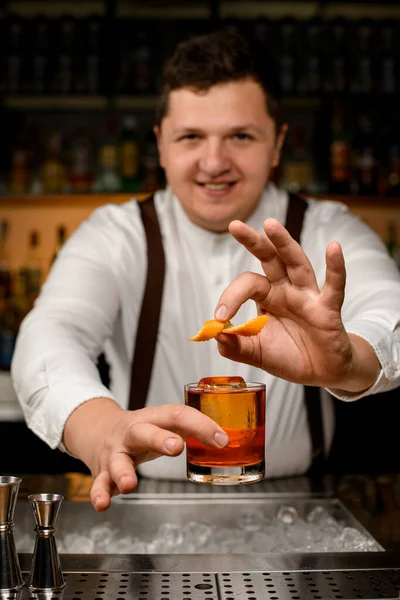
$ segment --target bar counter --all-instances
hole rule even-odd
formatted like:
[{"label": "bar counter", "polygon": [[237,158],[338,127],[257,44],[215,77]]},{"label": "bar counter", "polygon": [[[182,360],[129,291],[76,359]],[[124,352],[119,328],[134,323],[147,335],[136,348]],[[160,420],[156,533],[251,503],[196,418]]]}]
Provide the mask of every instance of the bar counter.
[{"label": "bar counter", "polygon": [[[350,526],[353,517],[381,547],[372,551],[240,553],[240,547],[228,554],[175,554],[173,550],[157,554],[89,553],[61,554],[61,562],[66,581],[66,588],[61,592],[32,593],[25,586],[20,592],[5,596],[17,600],[39,599],[90,600],[110,599],[119,600],[260,600],[356,599],[398,598],[400,587],[400,474],[325,476],[319,480],[301,477],[261,481],[257,484],[238,486],[205,486],[183,481],[140,479],[137,491],[114,500],[109,511],[98,515],[89,503],[91,476],[79,473],[68,473],[61,475],[22,475],[15,517],[16,535],[21,533],[21,526],[34,529],[27,500],[28,495],[34,493],[60,493],[66,498],[60,510],[60,518],[65,511],[79,538],[80,527],[89,523],[114,522],[125,537],[134,536],[144,519],[169,521],[180,512],[183,524],[190,513],[199,521],[216,509],[219,515],[257,506],[264,509],[268,503],[317,506],[326,502],[338,503],[348,513]],[[33,554],[20,553],[20,562],[24,577],[29,573]]]}]

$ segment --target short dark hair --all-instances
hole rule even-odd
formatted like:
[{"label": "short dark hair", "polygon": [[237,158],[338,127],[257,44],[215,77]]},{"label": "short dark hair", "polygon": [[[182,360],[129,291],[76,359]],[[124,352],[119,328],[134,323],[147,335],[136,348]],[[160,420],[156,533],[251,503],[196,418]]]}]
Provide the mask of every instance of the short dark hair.
[{"label": "short dark hair", "polygon": [[168,111],[168,101],[170,92],[186,87],[199,91],[206,91],[214,85],[247,79],[251,79],[259,83],[265,94],[267,110],[274,121],[278,131],[283,122],[279,82],[274,60],[264,47],[258,46],[235,28],[231,27],[193,37],[180,43],[170,58],[165,64],[156,115],[156,125],[160,126]]}]

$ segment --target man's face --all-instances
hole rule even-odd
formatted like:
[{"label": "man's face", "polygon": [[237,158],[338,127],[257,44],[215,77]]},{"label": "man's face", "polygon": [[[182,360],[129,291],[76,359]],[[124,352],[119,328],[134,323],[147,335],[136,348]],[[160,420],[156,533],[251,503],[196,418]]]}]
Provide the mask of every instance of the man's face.
[{"label": "man's face", "polygon": [[203,93],[187,88],[181,88],[170,93],[167,114],[162,121],[160,129],[156,128],[161,166],[165,169],[166,179],[192,222],[205,229],[217,232],[226,231],[230,222],[235,219],[246,220],[254,210],[269,176],[271,168],[278,164],[286,127],[277,136],[274,122],[268,113],[263,89],[252,79],[215,85]]}]

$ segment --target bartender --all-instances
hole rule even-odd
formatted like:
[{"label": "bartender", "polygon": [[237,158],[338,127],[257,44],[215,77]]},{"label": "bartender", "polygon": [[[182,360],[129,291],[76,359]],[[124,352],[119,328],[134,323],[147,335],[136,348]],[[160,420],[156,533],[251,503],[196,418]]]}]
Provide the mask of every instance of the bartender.
[{"label": "bartender", "polygon": [[[271,62],[235,31],[227,30],[196,37],[180,44],[166,66],[155,126],[161,164],[168,184],[149,201],[99,207],[73,234],[60,253],[34,307],[21,326],[12,367],[14,385],[29,427],[53,448],[60,448],[85,462],[94,478],[90,499],[98,512],[108,508],[112,495],[131,492],[137,485],[136,469],[145,477],[185,479],[184,439],[193,435],[209,446],[224,447],[229,439],[220,427],[199,412],[183,404],[183,385],[206,376],[233,375],[267,384],[266,477],[301,475],[329,452],[334,430],[333,406],[327,392],[347,402],[400,385],[400,276],[379,238],[341,203],[298,198],[268,182],[272,169],[278,166],[287,128],[282,116],[276,75]],[[252,318],[259,312],[267,312],[271,319],[258,335],[248,338],[219,334],[216,341],[194,343],[188,341],[208,318],[239,324]],[[101,383],[95,361],[104,350],[111,368],[110,390]]]}]

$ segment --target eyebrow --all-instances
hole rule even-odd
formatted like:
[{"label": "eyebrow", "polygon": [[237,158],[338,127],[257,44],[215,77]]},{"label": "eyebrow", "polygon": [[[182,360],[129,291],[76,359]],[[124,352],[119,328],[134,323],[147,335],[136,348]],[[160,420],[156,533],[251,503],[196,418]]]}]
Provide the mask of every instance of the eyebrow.
[{"label": "eyebrow", "polygon": [[173,130],[173,134],[176,135],[183,135],[189,133],[197,132],[201,132],[201,129],[198,127],[183,127]]},{"label": "eyebrow", "polygon": [[248,123],[240,125],[239,125],[232,128],[232,132],[240,132],[244,130],[250,130],[260,134],[264,133],[263,132],[262,128],[260,128],[257,124],[253,123]]},{"label": "eyebrow", "polygon": [[[263,134],[263,130],[257,125],[253,123],[245,123],[243,124],[234,126],[228,129],[230,133],[237,133],[242,131],[247,130],[253,131],[259,134]],[[192,126],[194,127],[181,127],[173,131],[173,135],[184,135],[190,133],[202,133],[204,130],[200,127]]]}]

